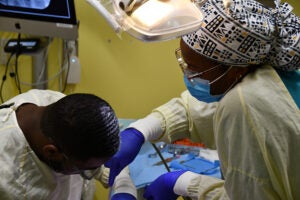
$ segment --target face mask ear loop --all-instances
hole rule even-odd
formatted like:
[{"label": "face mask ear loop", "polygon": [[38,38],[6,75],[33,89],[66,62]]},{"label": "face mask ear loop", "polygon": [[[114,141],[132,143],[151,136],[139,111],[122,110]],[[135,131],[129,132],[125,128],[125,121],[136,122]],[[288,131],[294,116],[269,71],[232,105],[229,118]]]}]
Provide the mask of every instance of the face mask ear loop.
[{"label": "face mask ear loop", "polygon": [[213,67],[208,69],[201,72],[196,73],[188,76],[187,78],[190,79],[197,78],[195,77],[201,76],[201,75],[211,71],[219,67],[220,65],[221,67],[221,64],[217,64],[219,65],[213,66]]},{"label": "face mask ear loop", "polygon": [[226,75],[227,73],[228,75],[228,73],[232,68],[232,66],[230,66],[223,74],[208,84],[210,84],[210,85],[216,82]]}]

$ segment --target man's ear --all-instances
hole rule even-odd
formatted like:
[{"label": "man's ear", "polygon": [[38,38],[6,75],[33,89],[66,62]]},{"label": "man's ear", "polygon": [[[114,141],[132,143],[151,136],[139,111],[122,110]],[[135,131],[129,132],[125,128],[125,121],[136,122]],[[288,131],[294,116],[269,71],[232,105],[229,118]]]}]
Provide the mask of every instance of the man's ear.
[{"label": "man's ear", "polygon": [[47,159],[52,160],[61,160],[63,159],[63,155],[55,145],[51,144],[47,144],[43,146],[42,149],[43,156]]}]

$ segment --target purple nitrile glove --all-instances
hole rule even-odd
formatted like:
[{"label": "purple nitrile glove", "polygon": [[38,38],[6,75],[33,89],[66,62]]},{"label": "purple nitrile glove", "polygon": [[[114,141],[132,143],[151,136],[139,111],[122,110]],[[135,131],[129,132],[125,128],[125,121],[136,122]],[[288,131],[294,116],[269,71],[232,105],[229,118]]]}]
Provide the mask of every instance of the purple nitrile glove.
[{"label": "purple nitrile glove", "polygon": [[114,194],[111,199],[112,200],[136,200],[136,198],[132,195],[128,193],[116,193],[118,194]]},{"label": "purple nitrile glove", "polygon": [[119,149],[117,153],[106,163],[105,164],[106,167],[110,168],[109,182],[109,186],[112,186],[114,182],[115,178],[123,169],[124,168],[133,161],[139,152],[145,140],[145,139],[142,133],[141,133],[137,130],[133,128],[130,128],[126,129],[120,133],[120,140],[121,140]]},{"label": "purple nitrile glove", "polygon": [[186,172],[186,170],[181,170],[179,171],[175,171],[166,173],[160,176],[155,180],[147,187],[143,196],[145,199],[150,200],[175,200],[177,199],[179,195],[175,194],[174,191],[174,187],[177,180],[182,174]]}]

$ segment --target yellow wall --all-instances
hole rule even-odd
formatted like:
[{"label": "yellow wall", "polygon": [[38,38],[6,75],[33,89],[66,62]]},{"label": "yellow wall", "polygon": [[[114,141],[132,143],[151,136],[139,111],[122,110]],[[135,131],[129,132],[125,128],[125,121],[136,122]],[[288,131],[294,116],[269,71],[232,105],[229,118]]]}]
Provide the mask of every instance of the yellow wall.
[{"label": "yellow wall", "polygon": [[183,82],[181,78],[182,74],[178,66],[175,58],[174,51],[178,46],[178,40],[160,43],[144,43],[133,38],[125,33],[122,34],[120,38],[116,35],[99,14],[88,4],[83,1],[77,0],[78,16],[80,20],[79,51],[79,55],[81,63],[84,68],[82,74],[82,82],[75,88],[79,91],[93,92],[102,96],[108,100],[116,110],[118,116],[124,118],[135,118],[144,116],[151,111],[151,109],[163,103],[172,97],[179,95],[184,88]]},{"label": "yellow wall", "polygon": [[293,12],[298,15],[300,15],[300,2],[297,0],[288,0],[286,1],[282,0],[282,2],[287,2],[293,6],[294,8]]}]

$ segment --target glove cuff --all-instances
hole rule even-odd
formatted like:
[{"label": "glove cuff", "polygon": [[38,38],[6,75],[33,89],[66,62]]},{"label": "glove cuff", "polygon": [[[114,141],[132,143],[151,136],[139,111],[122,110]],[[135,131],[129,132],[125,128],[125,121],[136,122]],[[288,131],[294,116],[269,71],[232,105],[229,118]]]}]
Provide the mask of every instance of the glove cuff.
[{"label": "glove cuff", "polygon": [[174,187],[174,192],[179,195],[184,196],[189,196],[188,188],[190,184],[193,179],[199,176],[200,175],[195,173],[188,171],[184,173],[177,179],[177,180]]},{"label": "glove cuff", "polygon": [[161,125],[161,121],[156,117],[150,114],[146,117],[142,119],[140,119],[132,123],[127,127],[129,128],[133,128],[137,130],[142,133],[145,139],[145,141],[151,141],[155,140],[159,138],[163,132],[162,126]]}]

